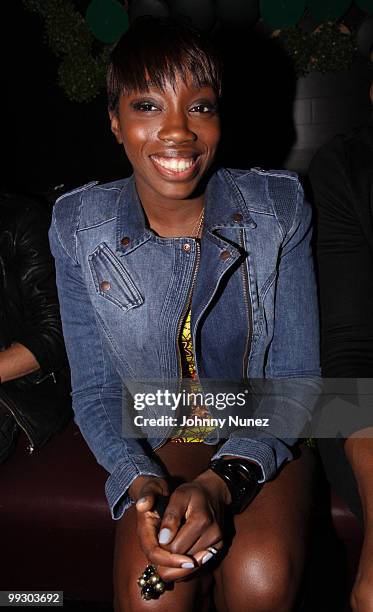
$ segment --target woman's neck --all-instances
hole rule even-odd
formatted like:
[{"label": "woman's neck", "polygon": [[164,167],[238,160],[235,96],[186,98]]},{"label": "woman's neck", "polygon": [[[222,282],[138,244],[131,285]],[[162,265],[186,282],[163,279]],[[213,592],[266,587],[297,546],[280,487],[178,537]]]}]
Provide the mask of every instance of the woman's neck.
[{"label": "woman's neck", "polygon": [[149,227],[160,236],[167,237],[192,236],[197,234],[197,227],[202,216],[204,205],[204,194],[200,194],[196,197],[182,200],[175,200],[153,196],[152,198],[144,197],[140,189],[138,189],[140,200],[148,222]]}]

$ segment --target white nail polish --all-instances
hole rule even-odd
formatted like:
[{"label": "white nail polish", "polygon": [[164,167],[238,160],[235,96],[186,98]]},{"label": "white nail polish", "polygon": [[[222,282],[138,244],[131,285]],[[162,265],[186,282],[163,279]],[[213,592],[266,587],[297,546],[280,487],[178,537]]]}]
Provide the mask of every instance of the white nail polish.
[{"label": "white nail polish", "polygon": [[181,567],[187,569],[191,569],[195,567],[193,562],[185,562],[181,564]]},{"label": "white nail polish", "polygon": [[164,529],[161,529],[158,536],[158,540],[160,544],[166,544],[170,541],[171,537],[171,533],[170,529],[166,528],[162,528]]},{"label": "white nail polish", "polygon": [[136,504],[139,503],[144,503],[148,500],[147,499],[146,497],[142,497],[138,499],[136,503]]},{"label": "white nail polish", "polygon": [[202,564],[204,564],[210,560],[213,556],[214,555],[210,552],[209,552],[205,554],[202,559]]}]

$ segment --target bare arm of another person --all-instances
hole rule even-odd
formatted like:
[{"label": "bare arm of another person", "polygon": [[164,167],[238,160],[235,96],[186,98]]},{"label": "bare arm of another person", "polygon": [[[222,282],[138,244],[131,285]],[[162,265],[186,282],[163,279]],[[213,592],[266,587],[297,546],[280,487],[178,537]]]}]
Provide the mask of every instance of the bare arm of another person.
[{"label": "bare arm of another person", "polygon": [[33,353],[23,345],[19,343],[15,343],[0,353],[0,381],[5,382],[16,379],[23,376],[39,370],[40,368],[39,364]]},{"label": "bare arm of another person", "polygon": [[40,370],[41,377],[61,368],[67,360],[63,341],[54,269],[54,262],[50,252],[48,237],[49,215],[40,207],[30,204],[9,213],[5,223],[13,239],[8,245],[6,273],[8,277],[5,291],[10,291],[10,296],[5,295],[4,299],[10,311],[5,313],[5,324],[11,324],[7,318],[13,314],[12,309],[17,310],[14,319],[23,323],[12,326],[11,337],[11,344],[0,353],[0,381],[6,382]]},{"label": "bare arm of another person", "polygon": [[362,504],[364,515],[365,530],[363,547],[360,560],[359,567],[352,596],[352,606],[354,611],[361,612],[371,612],[373,609],[373,566],[372,562],[373,556],[373,427],[358,431],[345,441],[345,451],[353,470],[358,483],[359,492]]}]

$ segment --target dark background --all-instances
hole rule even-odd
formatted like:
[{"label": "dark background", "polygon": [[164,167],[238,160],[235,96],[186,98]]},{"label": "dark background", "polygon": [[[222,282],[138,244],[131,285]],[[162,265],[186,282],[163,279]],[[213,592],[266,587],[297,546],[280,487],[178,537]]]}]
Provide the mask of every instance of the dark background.
[{"label": "dark background", "polygon": [[[93,179],[110,180],[130,173],[130,167],[109,129],[105,95],[101,96],[91,104],[70,103],[57,85],[57,61],[44,41],[44,25],[38,15],[26,12],[20,0],[10,0],[2,11],[1,88],[2,93],[1,134],[2,154],[0,187],[10,191],[38,196],[50,193],[53,188],[62,184],[68,189]],[[296,81],[291,64],[273,44],[260,38],[225,33],[220,40],[229,62],[229,95],[223,110],[226,127],[221,161],[233,166],[286,167],[305,174],[311,157],[320,146],[335,134],[370,120],[371,108],[368,94],[371,74],[368,63],[361,58],[350,72],[333,75],[314,74]],[[341,590],[333,585],[332,564],[326,554],[329,532],[318,531],[316,541],[320,548],[317,561],[319,573],[310,577],[310,590],[317,593],[323,578],[330,597]],[[71,610],[111,610],[110,606],[95,607],[79,603],[71,606]],[[81,1],[82,9],[88,3]],[[310,610],[321,609],[311,605]],[[324,565],[318,562],[324,557]]]},{"label": "dark background", "polygon": [[[78,104],[69,101],[57,85],[57,61],[45,42],[43,21],[38,15],[24,10],[21,0],[12,0],[3,8],[2,55],[2,86],[4,109],[2,113],[2,168],[0,185],[2,189],[31,194],[49,193],[55,186],[64,184],[66,189],[93,179],[110,180],[130,173],[130,168],[120,146],[116,144],[109,128],[104,93],[90,104]],[[313,154],[323,142],[355,125],[369,121],[371,112],[369,98],[370,71],[366,60],[359,59],[351,72],[322,75],[315,73],[296,81],[290,62],[275,44],[256,35],[250,37],[224,31],[219,38],[229,63],[229,95],[223,111],[226,131],[221,161],[231,166],[287,167],[304,174]],[[78,4],[83,10],[88,3],[81,0]]]},{"label": "dark background", "polygon": [[36,14],[24,10],[21,0],[8,1],[2,16],[2,89],[5,108],[2,114],[3,154],[1,186],[19,192],[45,192],[62,183],[71,186],[85,182],[93,178],[104,179],[121,174],[122,167],[129,171],[119,147],[115,143],[109,128],[105,96],[102,95],[90,104],[71,103],[57,85],[57,71],[58,61],[44,41],[44,21]]}]

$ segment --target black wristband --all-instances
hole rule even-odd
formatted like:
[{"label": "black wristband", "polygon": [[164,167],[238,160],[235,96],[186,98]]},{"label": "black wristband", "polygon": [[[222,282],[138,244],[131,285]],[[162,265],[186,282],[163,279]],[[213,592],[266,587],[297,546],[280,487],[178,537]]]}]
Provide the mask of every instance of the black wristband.
[{"label": "black wristband", "polygon": [[259,466],[243,458],[238,458],[230,459],[224,456],[220,458],[212,461],[209,466],[216,473],[226,482],[231,495],[232,501],[229,507],[233,514],[241,513],[254,498],[260,489],[259,479],[261,478],[261,470]]}]

